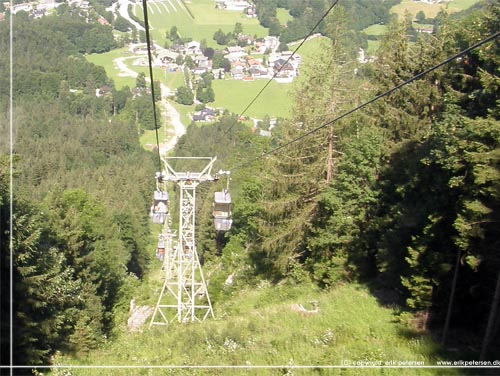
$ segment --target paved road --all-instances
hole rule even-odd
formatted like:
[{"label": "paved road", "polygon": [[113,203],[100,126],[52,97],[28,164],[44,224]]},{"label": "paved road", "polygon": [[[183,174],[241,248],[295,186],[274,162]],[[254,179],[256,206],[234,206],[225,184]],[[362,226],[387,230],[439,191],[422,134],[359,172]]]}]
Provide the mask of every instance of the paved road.
[{"label": "paved road", "polygon": [[138,23],[129,16],[128,9],[128,5],[133,3],[128,0],[118,0],[118,2],[112,5],[114,6],[118,6],[118,9],[121,16],[126,19],[133,25],[135,26],[137,30],[145,30],[143,26]]}]

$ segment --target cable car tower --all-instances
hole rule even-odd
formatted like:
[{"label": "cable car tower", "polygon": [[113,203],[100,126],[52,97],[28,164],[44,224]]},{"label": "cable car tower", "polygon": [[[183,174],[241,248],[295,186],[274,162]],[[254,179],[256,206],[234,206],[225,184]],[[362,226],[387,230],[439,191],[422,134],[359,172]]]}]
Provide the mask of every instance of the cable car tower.
[{"label": "cable car tower", "polygon": [[[157,174],[157,181],[162,182],[173,181],[180,189],[179,212],[179,233],[177,242],[173,241],[171,229],[163,230],[167,236],[161,244],[165,246],[163,259],[164,283],[149,326],[155,325],[166,325],[174,321],[185,322],[202,321],[208,317],[214,318],[214,314],[197,252],[195,238],[195,229],[196,187],[201,183],[209,181],[215,181],[219,179],[219,175],[210,173],[217,157],[170,157],[161,159],[164,165],[164,171]],[[187,160],[205,165],[199,172],[179,172],[174,169],[169,162],[171,160]]]}]

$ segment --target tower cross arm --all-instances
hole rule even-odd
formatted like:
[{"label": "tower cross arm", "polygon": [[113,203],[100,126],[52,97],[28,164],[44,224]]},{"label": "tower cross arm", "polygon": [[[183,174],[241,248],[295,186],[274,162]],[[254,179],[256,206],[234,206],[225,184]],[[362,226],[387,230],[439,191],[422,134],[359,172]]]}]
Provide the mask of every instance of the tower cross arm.
[{"label": "tower cross arm", "polygon": [[[165,169],[161,175],[164,180],[179,182],[182,181],[194,181],[198,182],[209,181],[213,181],[218,180],[219,176],[218,174],[212,175],[212,168],[217,158],[218,157],[167,157],[162,159]],[[188,171],[176,171],[169,162],[171,160],[175,160],[178,159],[195,161],[198,160],[207,162],[202,170],[198,172]]]}]

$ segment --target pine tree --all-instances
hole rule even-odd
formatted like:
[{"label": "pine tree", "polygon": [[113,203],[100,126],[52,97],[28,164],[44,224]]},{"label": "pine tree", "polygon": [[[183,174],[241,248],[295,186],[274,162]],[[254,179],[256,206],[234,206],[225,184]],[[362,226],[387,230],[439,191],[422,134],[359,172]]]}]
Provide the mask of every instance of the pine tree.
[{"label": "pine tree", "polygon": [[288,268],[305,254],[307,243],[305,237],[317,210],[317,198],[321,191],[330,184],[335,167],[334,162],[339,156],[335,143],[336,131],[340,126],[336,124],[307,135],[311,131],[329,121],[357,101],[350,94],[348,79],[353,78],[355,65],[348,60],[347,45],[342,32],[345,21],[340,11],[329,20],[332,35],[336,36],[332,43],[323,47],[323,52],[308,68],[306,74],[308,78],[294,95],[295,103],[292,119],[280,124],[275,132],[281,145],[286,144],[298,137],[306,136],[298,142],[288,146],[276,155],[271,155],[265,163],[261,178],[264,182],[264,200],[265,214],[260,227],[260,234],[264,240],[261,245],[264,256],[262,268],[270,268],[279,274],[285,275]]}]

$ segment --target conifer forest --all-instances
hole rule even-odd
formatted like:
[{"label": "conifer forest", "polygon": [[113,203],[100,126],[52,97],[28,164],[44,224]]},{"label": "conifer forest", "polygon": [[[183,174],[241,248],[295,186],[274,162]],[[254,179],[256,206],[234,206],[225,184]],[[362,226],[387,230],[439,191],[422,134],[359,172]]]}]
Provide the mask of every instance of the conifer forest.
[{"label": "conifer forest", "polygon": [[[249,292],[264,281],[272,287],[311,285],[324,294],[349,285],[363,286],[383,306],[392,307],[409,328],[431,339],[445,351],[451,348],[470,359],[500,361],[500,2],[484,0],[458,13],[439,12],[430,33],[417,33],[411,16],[396,17],[387,10],[399,1],[340,1],[317,28],[324,40],[315,58],[301,66],[301,80],[292,87],[290,114],[277,120],[270,137],[262,137],[235,113],[225,111],[214,122],[200,126],[192,122],[170,153],[175,157],[217,156],[215,169],[231,169],[232,229],[222,234],[215,231],[211,210],[216,185],[199,185],[197,212],[197,248],[216,312],[236,294],[234,288]],[[136,95],[138,88],[117,87],[104,68],[88,62],[85,55],[110,51],[119,47],[112,26],[91,22],[108,3],[92,0],[97,13],[83,14],[70,5],[38,19],[24,12],[8,13],[0,23],[0,190],[1,365],[51,365],[57,353],[78,359],[121,336],[131,300],[159,267],[155,257],[156,235],[149,214],[158,166],[158,154],[140,146],[138,128],[155,130],[151,96]],[[334,2],[315,0],[254,0],[261,24],[285,43],[302,38]],[[377,22],[387,25],[371,61],[360,63],[358,50],[368,42],[363,29]],[[276,17],[276,8],[291,14],[287,28]],[[500,369],[490,368],[462,374],[497,374]],[[230,274],[235,277],[232,294],[224,283]],[[14,374],[38,374],[27,369],[14,369]],[[96,89],[108,87],[107,94],[96,96]]]}]

